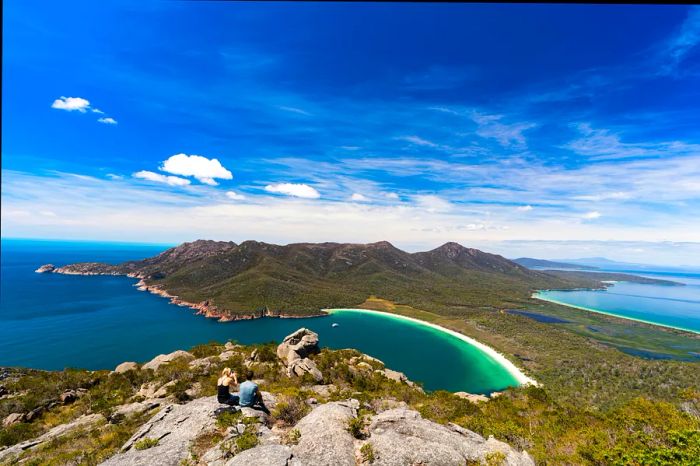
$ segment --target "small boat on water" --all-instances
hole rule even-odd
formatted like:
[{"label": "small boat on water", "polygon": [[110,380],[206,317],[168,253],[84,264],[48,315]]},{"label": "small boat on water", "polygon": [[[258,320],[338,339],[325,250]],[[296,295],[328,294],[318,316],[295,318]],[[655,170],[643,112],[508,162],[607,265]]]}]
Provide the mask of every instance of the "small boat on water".
[{"label": "small boat on water", "polygon": [[333,327],[337,327],[340,325],[337,323],[332,323],[331,327],[332,326]]}]

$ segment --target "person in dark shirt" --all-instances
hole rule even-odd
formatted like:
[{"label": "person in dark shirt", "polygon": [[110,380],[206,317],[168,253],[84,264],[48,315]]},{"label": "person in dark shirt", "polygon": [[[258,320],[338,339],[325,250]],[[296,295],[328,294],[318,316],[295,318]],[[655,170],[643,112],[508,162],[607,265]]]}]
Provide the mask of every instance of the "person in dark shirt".
[{"label": "person in dark shirt", "polygon": [[230,388],[231,384],[238,387],[237,373],[231,371],[229,367],[223,369],[220,377],[217,382],[217,399],[219,403],[231,405],[239,405],[240,397],[236,394],[230,394]]}]

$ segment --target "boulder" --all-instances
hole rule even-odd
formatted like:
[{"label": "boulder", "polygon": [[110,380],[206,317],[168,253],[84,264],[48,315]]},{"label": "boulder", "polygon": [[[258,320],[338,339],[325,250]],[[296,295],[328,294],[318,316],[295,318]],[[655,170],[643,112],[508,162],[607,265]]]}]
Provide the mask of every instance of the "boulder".
[{"label": "boulder", "polygon": [[120,364],[114,369],[115,374],[116,373],[120,373],[120,374],[128,372],[134,370],[138,370],[138,364],[135,362],[124,362]]},{"label": "boulder", "polygon": [[219,354],[219,358],[221,361],[225,361],[237,354],[236,351],[232,350],[228,350]]},{"label": "boulder", "polygon": [[190,361],[195,359],[193,355],[185,351],[181,350],[178,350],[168,354],[162,354],[157,356],[153,359],[142,366],[143,371],[149,369],[156,371],[163,365],[167,364],[181,358]]},{"label": "boulder", "polygon": [[271,445],[262,445],[242,452],[237,455],[226,463],[226,466],[288,466],[293,455],[292,450],[289,446],[269,444]]},{"label": "boulder", "polygon": [[177,380],[173,380],[169,382],[168,382],[160,387],[160,388],[153,393],[153,398],[165,398],[168,394],[168,388],[177,384]]},{"label": "boulder", "polygon": [[292,446],[292,450],[295,460],[306,466],[355,466],[354,439],[347,429],[349,420],[356,417],[359,404],[355,399],[344,402],[332,402],[319,406],[299,421],[295,427],[301,434],[297,445]]},{"label": "boulder", "polygon": [[313,361],[307,358],[302,359],[296,359],[290,362],[287,368],[287,374],[291,376],[295,375],[300,377],[307,373],[311,374],[316,382],[320,382],[324,379],[322,374]]},{"label": "boulder", "polygon": [[108,421],[112,423],[116,423],[123,419],[149,411],[158,407],[164,402],[159,400],[155,400],[153,401],[135,402],[117,406],[113,409]]},{"label": "boulder", "polygon": [[318,334],[305,328],[301,328],[293,333],[285,337],[277,349],[277,356],[286,364],[290,361],[301,358],[305,358],[311,354],[315,354],[319,352],[318,341],[319,341]]},{"label": "boulder", "polygon": [[381,370],[376,370],[387,378],[401,383],[407,382],[408,380],[407,376],[404,373],[385,368]]},{"label": "boulder", "polygon": [[59,397],[60,402],[64,404],[70,404],[74,402],[78,399],[77,393],[75,391],[71,390],[66,390],[68,391],[63,392]]},{"label": "boulder", "polygon": [[47,410],[45,406],[37,406],[39,407],[35,408],[26,414],[25,419],[26,422],[31,422],[36,419]]},{"label": "boulder", "polygon": [[237,345],[229,341],[230,342],[226,342],[224,346],[225,350],[232,350],[241,345]]},{"label": "boulder", "polygon": [[9,427],[9,426],[23,422],[26,420],[26,414],[22,413],[10,413],[3,421],[3,427]]},{"label": "boulder", "polygon": [[488,455],[499,453],[504,455],[503,466],[534,466],[534,460],[525,452],[518,452],[506,444],[491,437],[487,440],[475,433],[454,425],[445,426],[423,419],[419,413],[410,409],[400,408],[383,412],[373,417],[369,428],[370,436],[368,441],[372,446],[375,456],[374,466],[402,466],[408,464],[443,465],[461,465],[477,462],[485,464]]},{"label": "boulder", "polygon": [[[219,404],[215,396],[198,399],[183,405],[169,405],[162,409],[147,422],[125,443],[120,452],[101,464],[108,465],[142,465],[177,466],[184,460],[190,457],[189,449],[192,441],[198,436],[215,428],[215,418],[213,414]],[[147,438],[152,439],[157,439],[158,443],[153,447],[141,450],[134,448],[136,443]]]}]

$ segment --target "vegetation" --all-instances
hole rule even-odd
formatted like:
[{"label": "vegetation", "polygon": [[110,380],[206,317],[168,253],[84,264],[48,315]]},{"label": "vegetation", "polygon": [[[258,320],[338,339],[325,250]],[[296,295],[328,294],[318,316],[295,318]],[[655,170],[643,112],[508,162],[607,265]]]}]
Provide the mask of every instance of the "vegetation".
[{"label": "vegetation", "polygon": [[137,450],[143,450],[148,449],[157,446],[159,442],[160,441],[156,438],[144,438],[134,443],[134,448]]},{"label": "vegetation", "polygon": [[360,449],[360,454],[361,452],[363,462],[372,463],[374,462],[375,458],[375,456],[372,444],[368,442],[368,443],[364,444]]}]

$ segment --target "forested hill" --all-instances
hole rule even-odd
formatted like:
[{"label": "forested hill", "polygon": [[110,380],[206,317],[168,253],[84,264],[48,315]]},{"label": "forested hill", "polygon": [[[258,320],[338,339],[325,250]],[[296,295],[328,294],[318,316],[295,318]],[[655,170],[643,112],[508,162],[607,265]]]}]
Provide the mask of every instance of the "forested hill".
[{"label": "forested hill", "polygon": [[384,241],[370,244],[300,243],[283,246],[254,241],[240,243],[198,240],[169,249],[152,258],[115,265],[95,263],[80,263],[57,268],[49,271],[72,274],[124,274],[143,279],[146,285],[156,287],[191,303],[208,302],[225,315],[236,316],[263,309],[287,315],[303,315],[315,313],[324,308],[358,306],[371,295],[447,314],[458,314],[470,308],[513,306],[530,299],[532,290],[546,288],[600,287],[599,281],[579,277],[562,277],[528,269],[501,256],[487,253],[451,242],[427,252],[407,253]]}]

